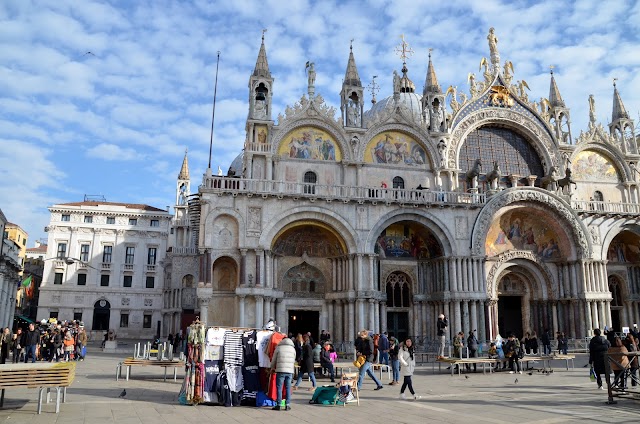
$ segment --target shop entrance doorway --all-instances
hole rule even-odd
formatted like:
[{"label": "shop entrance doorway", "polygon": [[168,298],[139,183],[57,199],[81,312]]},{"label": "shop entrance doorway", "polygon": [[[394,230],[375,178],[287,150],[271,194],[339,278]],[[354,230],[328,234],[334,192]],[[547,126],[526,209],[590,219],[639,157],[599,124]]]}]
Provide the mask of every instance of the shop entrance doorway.
[{"label": "shop entrance doorway", "polygon": [[311,332],[312,337],[315,342],[319,342],[319,321],[320,313],[319,311],[301,310],[288,310],[288,327],[287,331],[295,336],[299,333],[304,334],[308,332]]}]

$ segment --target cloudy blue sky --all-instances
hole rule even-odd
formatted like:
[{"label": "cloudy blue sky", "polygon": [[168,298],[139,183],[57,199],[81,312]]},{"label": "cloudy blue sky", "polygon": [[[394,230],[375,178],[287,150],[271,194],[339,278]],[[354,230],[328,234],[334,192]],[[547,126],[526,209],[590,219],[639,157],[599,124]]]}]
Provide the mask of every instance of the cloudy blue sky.
[{"label": "cloudy blue sky", "polygon": [[188,148],[193,190],[197,187],[207,165],[216,54],[221,51],[212,167],[225,169],[242,149],[248,97],[248,80],[255,64],[263,28],[267,28],[266,47],[274,82],[274,117],[306,92],[305,61],[316,62],[316,92],[337,107],[351,40],[360,75],[366,85],[377,74],[381,99],[392,93],[392,71],[401,69],[401,61],[394,52],[402,33],[416,53],[408,62],[409,74],[420,93],[424,85],[428,48],[433,48],[433,61],[441,86],[457,85],[466,91],[468,72],[477,72],[480,59],[489,54],[486,38],[489,27],[495,27],[501,59],[513,61],[516,79],[525,79],[531,88],[530,98],[548,97],[550,65],[554,65],[558,86],[571,112],[574,137],[588,125],[588,94],[595,94],[598,120],[605,126],[611,120],[612,80],[615,76],[627,111],[637,120],[640,109],[640,27],[640,3],[633,1],[532,1],[506,0],[298,1],[124,0],[120,1],[62,0],[5,0],[0,2],[0,206],[9,220],[28,230],[32,242],[45,235],[43,228],[49,220],[47,207],[54,203],[80,201],[85,194],[102,194],[110,201],[145,203],[158,207],[174,204],[176,179],[184,152]]}]

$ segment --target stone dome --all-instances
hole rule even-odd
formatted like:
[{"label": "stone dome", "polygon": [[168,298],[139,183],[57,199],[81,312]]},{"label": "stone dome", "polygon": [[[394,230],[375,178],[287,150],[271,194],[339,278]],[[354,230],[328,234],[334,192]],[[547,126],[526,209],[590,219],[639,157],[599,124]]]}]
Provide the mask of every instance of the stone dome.
[{"label": "stone dome", "polygon": [[[422,96],[418,94],[410,92],[401,92],[399,95],[399,101],[400,105],[405,107],[409,112],[415,123],[421,124],[422,120],[422,105],[421,100]],[[368,121],[378,114],[388,112],[393,110],[395,106],[394,96],[389,96],[379,101],[373,105],[371,109],[364,114],[366,120]]]},{"label": "stone dome", "polygon": [[227,175],[227,176],[242,177],[243,177],[243,171],[244,171],[243,167],[244,151],[243,151],[233,160],[228,170]]}]

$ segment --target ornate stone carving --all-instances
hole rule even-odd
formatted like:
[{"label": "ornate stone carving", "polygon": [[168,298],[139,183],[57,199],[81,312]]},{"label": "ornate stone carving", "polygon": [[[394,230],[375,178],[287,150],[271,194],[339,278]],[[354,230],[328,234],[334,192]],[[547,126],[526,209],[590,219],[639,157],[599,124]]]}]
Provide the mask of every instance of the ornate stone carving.
[{"label": "ornate stone carving", "polygon": [[52,298],[52,303],[56,304],[60,304],[61,300],[61,296],[59,295],[53,295]]},{"label": "ornate stone carving", "polygon": [[126,297],[123,297],[121,300],[121,305],[124,306],[129,306],[130,304],[130,298]]},{"label": "ornate stone carving", "polygon": [[472,251],[474,255],[482,255],[483,253],[486,236],[496,214],[500,209],[512,203],[521,202],[534,202],[541,203],[548,207],[568,224],[571,229],[571,234],[576,244],[576,248],[578,257],[591,257],[591,251],[590,245],[586,235],[586,228],[569,207],[566,203],[556,196],[542,189],[534,188],[527,189],[510,189],[492,197],[481,211],[478,217],[472,233]]},{"label": "ornate stone carving", "polygon": [[464,239],[468,238],[469,235],[468,230],[468,224],[467,217],[465,216],[456,216],[455,219],[455,235],[456,239]]},{"label": "ornate stone carving", "polygon": [[487,294],[492,298],[498,297],[496,291],[498,281],[495,280],[500,276],[497,273],[504,263],[518,259],[523,259],[534,263],[537,267],[544,274],[548,291],[550,297],[557,298],[557,289],[554,289],[554,283],[553,275],[550,270],[544,262],[540,260],[539,256],[533,252],[525,250],[510,250],[499,255],[491,260],[493,264],[487,275]]},{"label": "ornate stone carving", "polygon": [[248,207],[248,222],[247,229],[250,230],[259,232],[261,229],[261,213],[262,209],[259,207]]},{"label": "ornate stone carving", "polygon": [[599,244],[601,244],[599,230],[598,231],[598,226],[594,225],[589,225],[589,230],[593,244],[601,245]]},{"label": "ornate stone carving", "polygon": [[84,301],[84,296],[75,296],[75,302],[77,305],[81,305]]},{"label": "ornate stone carving", "polygon": [[147,307],[153,306],[153,299],[147,298],[145,299],[144,300],[144,306]]},{"label": "ornate stone carving", "polygon": [[329,119],[331,121],[341,125],[341,117],[336,118],[336,114],[337,110],[332,106],[325,104],[323,97],[319,95],[307,97],[303,95],[300,100],[293,105],[293,107],[287,106],[285,110],[285,116],[279,115],[278,118],[278,125],[281,126],[285,125],[292,120],[299,118],[303,115],[312,116],[318,116]]}]

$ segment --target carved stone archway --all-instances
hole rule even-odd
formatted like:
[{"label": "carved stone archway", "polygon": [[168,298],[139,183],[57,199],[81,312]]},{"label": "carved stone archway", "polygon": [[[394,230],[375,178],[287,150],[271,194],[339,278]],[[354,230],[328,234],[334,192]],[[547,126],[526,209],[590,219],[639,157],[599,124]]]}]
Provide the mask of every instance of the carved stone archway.
[{"label": "carved stone archway", "polygon": [[592,254],[592,248],[591,243],[587,236],[587,228],[563,199],[545,190],[531,187],[526,189],[516,188],[508,189],[492,197],[479,214],[474,225],[472,236],[472,254],[477,255],[484,255],[486,237],[494,219],[499,210],[511,204],[518,202],[532,202],[543,204],[551,212],[567,223],[570,229],[570,237],[574,241],[577,258],[589,258]]}]

